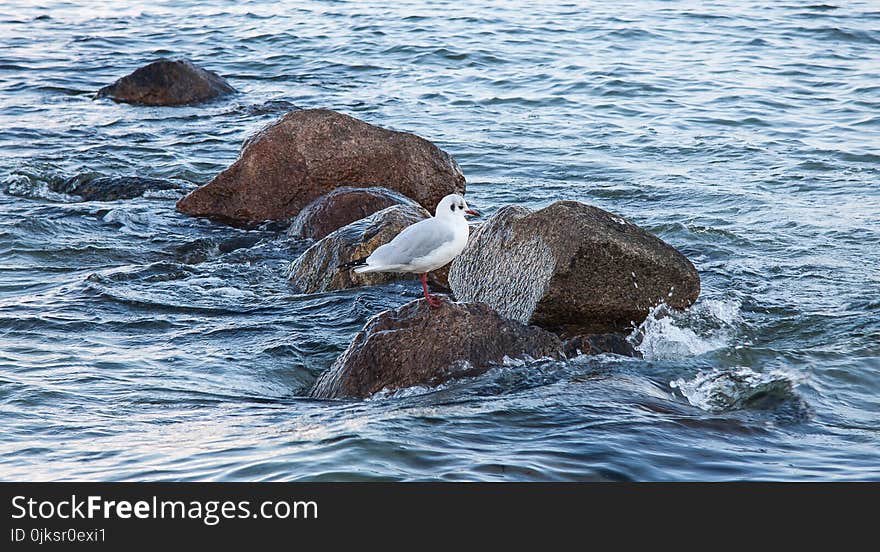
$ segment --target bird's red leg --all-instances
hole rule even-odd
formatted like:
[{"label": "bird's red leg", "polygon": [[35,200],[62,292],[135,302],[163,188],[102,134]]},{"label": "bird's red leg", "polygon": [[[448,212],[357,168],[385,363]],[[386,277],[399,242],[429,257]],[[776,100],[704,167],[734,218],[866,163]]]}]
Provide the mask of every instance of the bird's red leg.
[{"label": "bird's red leg", "polygon": [[440,306],[441,302],[438,298],[434,297],[429,294],[427,282],[427,274],[423,272],[420,276],[424,294],[426,300],[430,306],[435,308]]}]

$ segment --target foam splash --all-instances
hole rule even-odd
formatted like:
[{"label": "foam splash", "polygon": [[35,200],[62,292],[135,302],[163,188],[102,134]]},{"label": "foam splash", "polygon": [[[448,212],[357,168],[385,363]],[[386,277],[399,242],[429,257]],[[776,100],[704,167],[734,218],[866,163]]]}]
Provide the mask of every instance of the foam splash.
[{"label": "foam splash", "polygon": [[417,385],[409,387],[396,389],[383,388],[365,399],[365,401],[380,401],[395,400],[412,397],[430,394],[442,390],[446,388],[448,384],[441,384],[433,387],[422,385]]},{"label": "foam splash", "polygon": [[[490,368],[477,377],[484,378],[481,385],[494,386],[498,389],[509,390],[525,386],[529,387],[558,379],[550,376],[557,370],[548,371],[545,363],[555,363],[554,359],[548,357],[537,359],[527,356],[523,358],[512,358],[505,355],[500,363]],[[450,365],[449,369],[454,372],[465,375],[454,377],[443,383],[434,386],[426,385],[415,385],[410,387],[395,389],[384,388],[370,396],[367,400],[384,400],[405,398],[433,393],[453,387],[464,381],[475,382],[474,376],[465,374],[473,372],[475,368],[469,360],[457,360]]]},{"label": "foam splash", "polygon": [[720,412],[745,408],[767,400],[774,402],[782,401],[796,397],[794,389],[804,380],[804,376],[800,376],[779,370],[762,373],[744,367],[734,370],[714,370],[697,374],[693,379],[687,380],[682,378],[670,382],[671,387],[679,390],[689,403],[699,408],[712,412]]},{"label": "foam splash", "polygon": [[[434,386],[426,385],[416,385],[408,387],[394,389],[384,388],[378,391],[365,400],[380,400],[398,399],[428,394],[436,392],[447,388],[459,379],[453,378],[448,381]],[[473,364],[469,361],[464,359],[455,361],[450,365],[450,370],[457,372],[468,372],[474,369]]]},{"label": "foam splash", "polygon": [[22,174],[12,174],[3,181],[2,186],[6,194],[13,196],[31,199],[47,200],[54,202],[71,202],[75,199],[65,194],[52,191],[47,181],[39,179],[33,179],[26,175]]},{"label": "foam splash", "polygon": [[143,193],[142,197],[146,199],[175,200],[179,199],[182,195],[181,190],[175,189],[163,189],[158,190],[147,190]]},{"label": "foam splash", "polygon": [[653,308],[646,319],[628,338],[635,348],[648,360],[676,359],[688,356],[696,356],[727,347],[731,344],[742,321],[740,314],[740,303],[735,301],[713,300],[701,300],[685,311],[677,311],[662,303]]}]

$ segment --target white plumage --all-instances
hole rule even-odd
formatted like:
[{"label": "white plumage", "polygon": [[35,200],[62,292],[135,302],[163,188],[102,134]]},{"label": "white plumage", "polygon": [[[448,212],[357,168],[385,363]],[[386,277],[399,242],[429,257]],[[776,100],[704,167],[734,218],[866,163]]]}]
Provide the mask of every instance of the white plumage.
[{"label": "white plumage", "polygon": [[421,274],[426,299],[435,307],[436,299],[428,295],[425,274],[445,266],[461,253],[467,244],[469,233],[469,226],[465,215],[479,215],[476,211],[469,209],[464,199],[455,193],[444,197],[438,204],[433,217],[408,226],[390,242],[381,246],[354,268],[354,272],[392,272]]}]

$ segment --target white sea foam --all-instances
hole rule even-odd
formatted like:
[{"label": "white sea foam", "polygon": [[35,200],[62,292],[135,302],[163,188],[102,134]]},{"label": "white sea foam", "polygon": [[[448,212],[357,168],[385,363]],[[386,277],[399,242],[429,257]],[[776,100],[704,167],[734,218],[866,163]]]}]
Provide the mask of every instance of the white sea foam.
[{"label": "white sea foam", "polygon": [[177,189],[166,189],[164,190],[147,190],[143,193],[142,197],[146,199],[179,199],[182,195],[181,191]]},{"label": "white sea foam", "polygon": [[678,379],[670,382],[670,387],[678,389],[691,404],[705,410],[715,412],[743,408],[751,401],[767,395],[787,396],[792,394],[795,387],[805,380],[805,376],[779,370],[775,370],[765,373],[757,372],[745,367],[732,370],[714,370],[700,373],[690,380]]},{"label": "white sea foam", "polygon": [[678,311],[663,304],[654,307],[646,319],[628,338],[645,359],[652,360],[672,359],[703,354],[730,346],[733,341],[742,322],[739,303],[731,300],[701,300],[685,311]]},{"label": "white sea foam", "polygon": [[447,384],[442,384],[433,387],[429,386],[419,385],[403,388],[395,389],[383,388],[365,399],[367,401],[374,401],[393,400],[422,395],[429,394],[444,389]]},{"label": "white sea foam", "polygon": [[14,174],[7,177],[3,182],[2,187],[6,193],[13,196],[31,199],[41,199],[56,202],[70,202],[75,200],[72,197],[62,193],[58,193],[51,190],[47,182],[42,180],[34,180],[23,174]]}]

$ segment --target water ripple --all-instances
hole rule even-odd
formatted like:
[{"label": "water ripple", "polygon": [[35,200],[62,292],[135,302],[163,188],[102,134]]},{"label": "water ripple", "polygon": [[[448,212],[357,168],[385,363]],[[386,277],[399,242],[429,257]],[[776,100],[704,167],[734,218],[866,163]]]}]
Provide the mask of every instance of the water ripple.
[{"label": "water ripple", "polygon": [[[4,479],[271,480],[487,480],[875,479],[880,361],[880,229],[877,25],[880,13],[869,1],[834,4],[712,2],[699,6],[643,2],[596,5],[587,10],[568,5],[516,6],[494,1],[415,6],[306,2],[284,10],[261,2],[136,2],[102,7],[90,2],[10,0],[0,7],[0,301],[0,474]],[[172,201],[232,163],[247,136],[289,110],[318,107],[334,108],[379,125],[421,134],[455,155],[468,179],[468,199],[490,214],[508,203],[539,207],[559,199],[581,200],[618,213],[660,235],[695,261],[703,282],[703,297],[684,314],[660,307],[630,336],[646,358],[597,357],[505,363],[479,377],[382,394],[368,401],[311,401],[302,396],[370,317],[420,295],[414,282],[306,296],[289,287],[283,269],[309,242],[289,239],[277,224],[242,230],[176,214]],[[242,93],[205,104],[168,109],[93,100],[94,91],[158,56],[185,56],[227,77]],[[123,175],[172,182],[175,189],[149,190],[133,200],[89,201],[60,192],[59,183]]]}]

